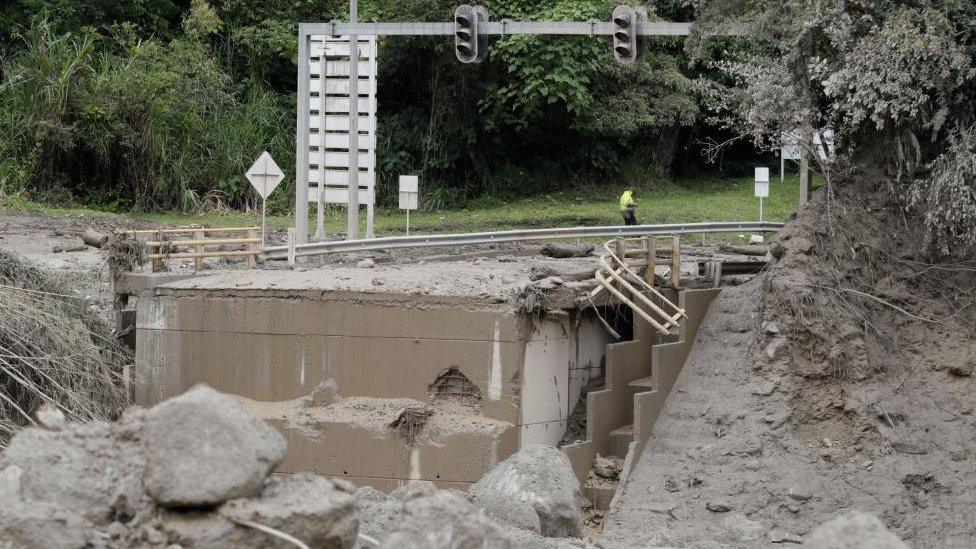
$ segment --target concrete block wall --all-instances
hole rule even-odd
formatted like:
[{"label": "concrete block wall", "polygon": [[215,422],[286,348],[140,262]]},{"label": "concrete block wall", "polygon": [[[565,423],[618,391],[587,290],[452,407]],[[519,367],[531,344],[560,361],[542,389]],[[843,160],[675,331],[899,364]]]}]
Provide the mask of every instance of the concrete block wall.
[{"label": "concrete block wall", "polygon": [[[632,341],[608,344],[606,358],[606,382],[604,388],[589,392],[587,406],[587,440],[565,446],[563,450],[568,456],[580,481],[584,481],[597,454],[610,455],[619,448],[630,448],[639,453],[649,439],[654,422],[663,406],[678,375],[683,367],[700,324],[719,289],[686,290],[666,296],[685,310],[688,316],[681,324],[676,341],[663,342],[658,332],[638,317],[634,323],[634,337]],[[615,435],[625,439],[616,444],[612,439]]]}]

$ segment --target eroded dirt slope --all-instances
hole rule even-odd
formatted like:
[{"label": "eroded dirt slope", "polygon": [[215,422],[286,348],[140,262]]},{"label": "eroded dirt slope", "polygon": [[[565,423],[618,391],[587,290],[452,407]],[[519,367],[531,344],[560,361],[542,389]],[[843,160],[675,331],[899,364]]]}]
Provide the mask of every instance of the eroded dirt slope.
[{"label": "eroded dirt slope", "polygon": [[973,505],[976,494],[976,393],[971,382],[976,352],[972,335],[973,268],[968,258],[932,260],[920,251],[913,221],[877,186],[867,184],[837,191],[830,201],[821,195],[772,244],[778,260],[771,270],[745,286],[727,289],[715,300],[677,385],[604,531],[606,542],[622,546],[751,547],[804,540],[815,527],[847,509],[863,509],[880,517],[892,531],[914,547],[971,547],[976,545]]}]

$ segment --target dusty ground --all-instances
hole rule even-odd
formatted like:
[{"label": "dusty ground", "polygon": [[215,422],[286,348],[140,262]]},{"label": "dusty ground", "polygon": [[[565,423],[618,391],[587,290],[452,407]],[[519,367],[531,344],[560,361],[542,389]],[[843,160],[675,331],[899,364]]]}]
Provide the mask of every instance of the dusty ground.
[{"label": "dusty ground", "polygon": [[933,267],[913,246],[912,224],[897,206],[864,188],[847,195],[842,189],[831,205],[822,198],[779,235],[780,262],[746,286],[726,289],[713,304],[686,365],[653,432],[649,447],[641,456],[603,533],[607,544],[619,546],[751,547],[804,541],[816,526],[845,510],[862,509],[879,517],[890,529],[913,547],[976,547],[973,506],[976,501],[976,393],[972,379],[976,356],[971,314],[973,270],[965,258]]}]

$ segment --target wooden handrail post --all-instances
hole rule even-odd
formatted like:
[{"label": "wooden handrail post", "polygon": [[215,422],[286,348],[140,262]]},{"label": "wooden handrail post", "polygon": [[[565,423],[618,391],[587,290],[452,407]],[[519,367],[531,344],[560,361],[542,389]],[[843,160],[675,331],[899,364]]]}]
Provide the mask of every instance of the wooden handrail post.
[{"label": "wooden handrail post", "polygon": [[[258,245],[252,242],[247,244],[247,250],[255,253],[247,256],[247,267],[252,268],[256,267],[257,261]],[[257,238],[257,232],[254,230],[249,230],[247,233],[247,238],[252,239]]]},{"label": "wooden handrail post", "polygon": [[655,269],[656,239],[654,236],[649,235],[645,237],[645,247],[647,251],[645,279],[649,285],[653,286],[654,282]]},{"label": "wooden handrail post", "polygon": [[[151,263],[151,272],[161,272],[163,264],[163,259],[153,259]],[[155,234],[157,242],[163,240],[163,234],[161,231],[157,231]],[[155,251],[159,252],[161,250],[162,246],[161,246]],[[154,252],[150,249],[150,253]]]},{"label": "wooden handrail post", "polygon": [[[194,270],[197,271],[201,270],[203,262],[204,244],[200,244],[194,247],[199,257],[194,257]],[[202,240],[206,237],[204,231],[198,230],[194,232],[194,239],[198,240]]]}]

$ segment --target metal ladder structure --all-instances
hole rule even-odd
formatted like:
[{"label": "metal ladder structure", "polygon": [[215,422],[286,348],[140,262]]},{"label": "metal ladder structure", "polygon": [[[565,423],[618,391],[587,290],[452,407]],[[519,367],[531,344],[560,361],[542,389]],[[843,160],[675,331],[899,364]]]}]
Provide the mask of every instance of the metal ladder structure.
[{"label": "metal ladder structure", "polygon": [[[680,324],[681,319],[687,318],[686,312],[654,288],[655,261],[658,248],[656,235],[637,238],[615,238],[604,243],[604,252],[600,255],[599,264],[595,277],[599,285],[589,295],[590,301],[604,290],[629,307],[663,335],[670,335]],[[668,237],[671,241],[670,250],[663,248],[662,252],[670,251],[672,285],[677,289],[680,281],[680,239],[676,234]],[[644,277],[640,276],[632,269],[646,267]],[[629,249],[628,244],[637,242],[639,247]],[[635,259],[628,259],[628,256],[639,256]]]}]

